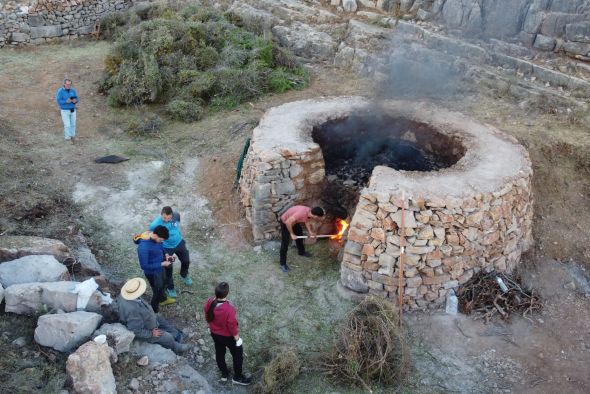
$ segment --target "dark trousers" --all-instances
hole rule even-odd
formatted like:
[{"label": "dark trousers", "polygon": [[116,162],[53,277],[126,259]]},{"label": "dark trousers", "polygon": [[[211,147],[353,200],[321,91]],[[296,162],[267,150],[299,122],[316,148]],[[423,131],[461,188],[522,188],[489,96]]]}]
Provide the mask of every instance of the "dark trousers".
[{"label": "dark trousers", "polygon": [[233,362],[234,377],[242,377],[243,351],[243,346],[236,346],[236,340],[230,336],[223,336],[211,333],[211,335],[214,341],[216,354],[216,362],[223,376],[228,378],[229,372],[225,360],[226,348],[228,348],[232,356]]},{"label": "dark trousers", "polygon": [[162,332],[161,337],[151,337],[146,342],[158,344],[175,352],[177,352],[180,344],[175,340],[179,333],[180,332],[165,319],[159,315],[157,317],[158,327]]},{"label": "dark trousers", "polygon": [[151,305],[154,312],[157,313],[159,312],[159,303],[163,301],[167,298],[164,292],[164,287],[163,272],[156,274],[150,274],[144,273],[151,287],[152,291]]},{"label": "dark trousers", "polygon": [[[188,269],[190,264],[190,258],[188,249],[186,248],[186,244],[183,239],[175,248],[168,249],[164,249],[165,253],[171,256],[175,253],[181,263],[181,267],[180,274],[183,278],[187,277],[188,273]],[[170,266],[164,268],[165,274],[166,289],[174,289],[173,272],[173,264],[168,265]]]},{"label": "dark trousers", "polygon": [[[292,241],[291,236],[287,227],[282,221],[280,221],[281,229],[281,237],[280,260],[280,265],[286,265],[287,257],[287,253],[289,245]],[[302,256],[305,252],[305,249],[303,239],[298,239],[295,241],[298,250],[298,254]],[[297,236],[303,235],[302,229],[300,224],[293,224],[293,231]]]}]

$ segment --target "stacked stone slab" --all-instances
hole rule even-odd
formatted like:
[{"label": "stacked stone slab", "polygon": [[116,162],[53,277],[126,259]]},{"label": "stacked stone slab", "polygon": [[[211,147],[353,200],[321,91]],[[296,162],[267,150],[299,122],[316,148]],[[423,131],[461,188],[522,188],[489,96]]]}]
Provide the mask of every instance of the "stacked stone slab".
[{"label": "stacked stone slab", "polygon": [[[452,167],[432,172],[407,172],[381,166],[374,169],[367,187],[362,190],[351,224],[344,250],[341,268],[341,284],[351,291],[396,299],[398,294],[401,223],[401,206],[406,207],[404,216],[406,248],[403,284],[406,305],[411,308],[437,307],[442,304],[448,291],[464,283],[480,270],[513,271],[532,242],[533,199],[531,193],[532,168],[528,153],[514,138],[455,113],[448,112],[426,104],[397,101],[390,101],[378,104],[359,97],[343,97],[295,102],[272,109],[267,113],[254,133],[241,184],[242,197],[257,240],[278,236],[278,213],[291,202],[320,201],[319,187],[325,175],[321,150],[311,137],[311,129],[328,121],[360,113],[378,105],[389,115],[427,124],[439,133],[452,136],[463,145],[464,156]],[[302,158],[309,158],[310,165],[303,167],[300,162]],[[289,171],[297,165],[302,171]],[[285,184],[294,185],[287,189],[282,189]]]},{"label": "stacked stone slab", "polygon": [[251,223],[255,240],[260,241],[277,237],[280,233],[278,216],[285,208],[296,203],[311,204],[319,200],[320,187],[325,177],[325,166],[321,149],[311,138],[312,125],[324,123],[329,120],[344,116],[364,104],[360,98],[345,97],[331,100],[311,100],[286,104],[269,110],[262,119],[258,127],[254,129],[250,147],[244,165],[240,185],[242,203],[246,208],[247,219]]},{"label": "stacked stone slab", "polygon": [[134,1],[130,0],[39,0],[31,2],[22,2],[17,6],[0,8],[0,47],[7,45],[13,46],[31,44],[39,44],[54,39],[69,39],[90,34],[93,30],[96,21],[112,13],[126,10],[133,5]]}]

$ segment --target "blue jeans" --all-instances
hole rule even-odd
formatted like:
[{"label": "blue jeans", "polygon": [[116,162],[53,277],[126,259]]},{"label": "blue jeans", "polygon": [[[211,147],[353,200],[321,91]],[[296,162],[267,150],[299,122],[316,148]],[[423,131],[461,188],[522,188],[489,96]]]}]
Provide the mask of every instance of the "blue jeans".
[{"label": "blue jeans", "polygon": [[75,136],[76,132],[76,111],[72,112],[69,110],[61,110],[61,115],[64,126],[64,136],[67,141]]}]

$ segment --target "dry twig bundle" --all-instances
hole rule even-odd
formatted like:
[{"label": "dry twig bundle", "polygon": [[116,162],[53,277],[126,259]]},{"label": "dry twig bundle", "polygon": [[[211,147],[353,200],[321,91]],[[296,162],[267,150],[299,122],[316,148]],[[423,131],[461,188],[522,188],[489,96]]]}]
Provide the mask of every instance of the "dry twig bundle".
[{"label": "dry twig bundle", "polygon": [[300,372],[302,365],[300,358],[294,348],[281,348],[276,351],[277,355],[272,359],[264,369],[261,381],[255,387],[255,392],[265,394],[282,393],[286,387],[293,382]]},{"label": "dry twig bundle", "polygon": [[[483,319],[487,322],[494,317],[499,315],[503,320],[509,320],[511,313],[520,313],[525,318],[530,320],[528,316],[542,308],[539,295],[532,290],[522,288],[520,277],[511,277],[505,274],[493,272],[485,273],[482,271],[460,287],[457,295],[459,302],[459,310],[463,313],[468,315],[472,313],[477,313],[476,319]],[[508,289],[505,293],[497,282],[496,277],[500,277]]]},{"label": "dry twig bundle", "polygon": [[333,350],[324,360],[324,366],[329,374],[337,380],[361,385],[371,393],[370,387],[371,383],[392,384],[401,383],[405,378],[409,369],[409,353],[405,339],[399,326],[398,311],[390,301],[375,297],[368,297],[358,305],[348,314],[347,319]]}]

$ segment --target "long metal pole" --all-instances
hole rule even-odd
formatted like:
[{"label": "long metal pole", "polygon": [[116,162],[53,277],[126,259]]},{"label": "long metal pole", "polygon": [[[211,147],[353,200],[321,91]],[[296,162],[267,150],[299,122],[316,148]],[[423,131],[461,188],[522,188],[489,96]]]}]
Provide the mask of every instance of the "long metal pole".
[{"label": "long metal pole", "polygon": [[402,199],[401,222],[400,245],[399,269],[398,278],[399,276],[398,291],[399,313],[399,323],[401,327],[403,315],[404,291],[404,265],[405,243],[405,191],[402,191]]}]

